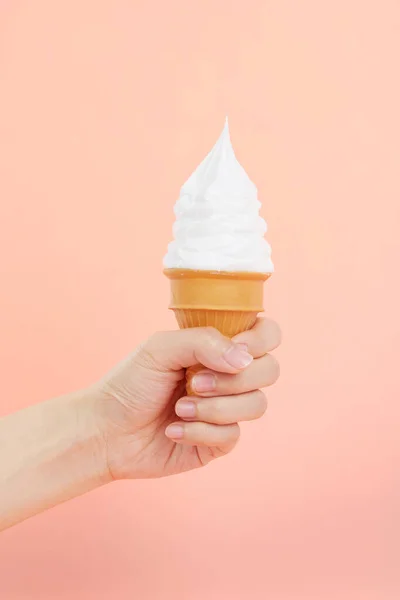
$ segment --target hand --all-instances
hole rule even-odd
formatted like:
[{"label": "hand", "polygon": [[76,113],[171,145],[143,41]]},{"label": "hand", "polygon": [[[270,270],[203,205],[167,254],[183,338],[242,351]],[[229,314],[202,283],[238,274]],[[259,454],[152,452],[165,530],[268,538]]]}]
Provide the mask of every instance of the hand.
[{"label": "hand", "polygon": [[[239,422],[257,419],[263,415],[267,406],[265,395],[260,389],[273,384],[280,374],[277,360],[268,353],[280,344],[280,330],[275,322],[259,318],[254,328],[229,340],[212,328],[189,329],[155,334],[136,351],[95,386],[96,410],[99,425],[106,447],[107,467],[112,478],[150,478],[171,475],[202,466],[234,449],[239,437]],[[200,362],[205,368],[197,373],[192,383],[197,396],[185,396],[185,369]]]}]

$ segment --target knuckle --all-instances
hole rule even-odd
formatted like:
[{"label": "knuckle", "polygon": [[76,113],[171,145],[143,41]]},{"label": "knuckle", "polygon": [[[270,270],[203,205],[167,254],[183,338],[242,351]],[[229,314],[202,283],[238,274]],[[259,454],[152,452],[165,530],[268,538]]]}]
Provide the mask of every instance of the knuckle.
[{"label": "knuckle", "polygon": [[216,424],[222,424],[224,420],[223,417],[223,404],[220,398],[214,398],[211,400],[207,400],[199,403],[199,409],[209,422]]},{"label": "knuckle", "polygon": [[234,374],[218,374],[216,379],[217,385],[217,390],[219,394],[224,395],[236,395],[242,393],[246,391],[246,383],[248,376],[248,374],[245,370],[240,373]]},{"label": "knuckle", "polygon": [[150,349],[151,350],[155,350],[153,349],[162,345],[166,333],[159,331],[154,333],[144,342],[143,347],[146,350]]},{"label": "knuckle", "polygon": [[158,345],[159,345],[161,338],[163,334],[160,332],[155,332],[145,341],[144,346],[145,349],[152,348]]},{"label": "knuckle", "polygon": [[154,366],[157,362],[156,357],[157,353],[157,349],[163,346],[163,339],[164,335],[163,332],[156,332],[150,336],[147,340],[140,345],[137,351],[137,358],[146,366]]},{"label": "knuckle", "polygon": [[254,403],[255,401],[255,408],[256,414],[260,417],[264,415],[267,409],[268,405],[267,397],[266,397],[265,393],[261,390],[256,390],[258,391],[254,392],[255,396]]},{"label": "knuckle", "polygon": [[274,343],[274,346],[277,347],[281,344],[282,340],[282,331],[280,325],[275,321],[271,321],[270,327],[271,331],[270,332],[270,336]]},{"label": "knuckle", "polygon": [[281,329],[278,323],[271,319],[264,319],[262,325],[260,329],[260,334],[262,337],[264,342],[270,350],[277,348],[281,344],[282,338],[282,334]]},{"label": "knuckle", "polygon": [[275,383],[278,379],[280,375],[280,366],[278,361],[274,356],[269,354],[268,356],[267,354],[269,365],[268,364],[269,375],[269,379],[271,383]]},{"label": "knuckle", "polygon": [[213,327],[209,326],[208,326],[201,329],[202,341],[207,344],[214,345],[218,342],[221,336],[221,335],[218,331],[218,330]]},{"label": "knuckle", "polygon": [[236,423],[230,426],[231,430],[230,435],[231,440],[236,444],[239,441],[240,437],[240,428],[239,424]]}]

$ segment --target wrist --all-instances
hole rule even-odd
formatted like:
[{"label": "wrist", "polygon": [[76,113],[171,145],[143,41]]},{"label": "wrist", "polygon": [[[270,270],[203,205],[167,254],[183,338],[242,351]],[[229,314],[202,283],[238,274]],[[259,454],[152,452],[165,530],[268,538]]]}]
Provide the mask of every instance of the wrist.
[{"label": "wrist", "polygon": [[34,405],[11,415],[0,422],[0,434],[3,460],[0,460],[0,531],[27,518],[72,498],[76,497],[107,483],[110,479],[107,463],[104,442],[96,422],[95,402],[92,393],[88,390],[67,395]]},{"label": "wrist", "polygon": [[93,482],[94,486],[100,486],[110,482],[113,480],[108,463],[107,438],[107,434],[101,412],[100,404],[100,400],[95,389],[90,387],[78,393],[72,398],[73,408],[76,418],[77,429],[76,433],[77,443],[81,449],[83,461],[83,467],[87,473],[86,477]]}]

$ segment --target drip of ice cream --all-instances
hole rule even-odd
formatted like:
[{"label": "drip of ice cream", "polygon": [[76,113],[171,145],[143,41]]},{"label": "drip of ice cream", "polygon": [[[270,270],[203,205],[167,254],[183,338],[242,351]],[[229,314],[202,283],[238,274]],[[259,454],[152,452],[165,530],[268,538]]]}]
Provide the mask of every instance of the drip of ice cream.
[{"label": "drip of ice cream", "polygon": [[264,237],[267,227],[266,223],[259,214],[260,204],[257,198],[257,189],[235,157],[230,138],[227,119],[220,137],[214,147],[183,186],[174,210],[176,218],[173,229],[174,239],[169,245],[164,261],[164,268],[237,272],[251,272],[270,273],[274,270],[271,258],[271,249]]}]

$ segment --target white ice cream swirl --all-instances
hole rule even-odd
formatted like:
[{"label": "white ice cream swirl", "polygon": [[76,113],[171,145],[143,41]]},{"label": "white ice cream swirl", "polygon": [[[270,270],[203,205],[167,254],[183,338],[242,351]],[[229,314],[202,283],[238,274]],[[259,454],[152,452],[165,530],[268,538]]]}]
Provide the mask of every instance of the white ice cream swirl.
[{"label": "white ice cream swirl", "polygon": [[226,121],[223,131],[215,146],[183,186],[174,210],[176,219],[173,229],[174,239],[169,245],[164,261],[165,268],[238,272],[251,272],[270,273],[274,270],[271,258],[271,249],[264,237],[267,227],[266,223],[259,214],[260,204],[257,198],[257,189],[236,158],[230,140],[228,122]]}]

